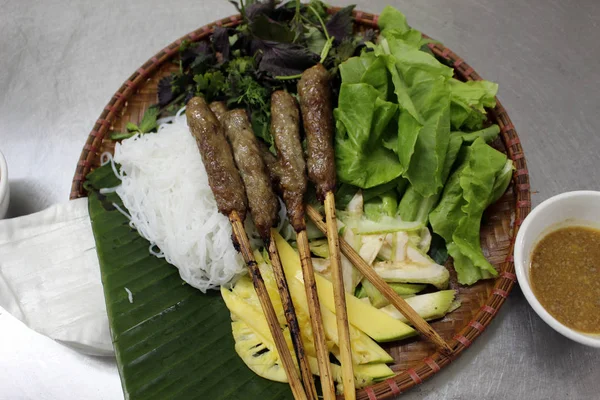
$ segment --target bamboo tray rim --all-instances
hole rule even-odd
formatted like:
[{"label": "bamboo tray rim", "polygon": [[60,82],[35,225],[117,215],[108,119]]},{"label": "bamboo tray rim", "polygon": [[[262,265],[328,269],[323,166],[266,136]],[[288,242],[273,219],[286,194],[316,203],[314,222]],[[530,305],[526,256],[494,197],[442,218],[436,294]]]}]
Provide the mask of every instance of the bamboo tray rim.
[{"label": "bamboo tray rim", "polygon": [[[475,316],[449,343],[453,350],[451,356],[445,356],[437,352],[425,358],[415,367],[401,372],[393,377],[357,392],[357,398],[363,400],[385,399],[398,395],[437,373],[470,346],[492,321],[510,293],[516,280],[513,258],[514,242],[520,225],[531,210],[531,203],[529,177],[525,156],[516,130],[505,109],[497,99],[497,106],[488,113],[500,127],[500,137],[515,168],[511,185],[516,196],[514,223],[507,256],[501,266],[499,275],[495,280],[493,288],[486,302]],[[103,141],[110,140],[107,135],[116,119],[120,117],[129,100],[146,80],[162,66],[176,56],[182,41],[195,42],[209,38],[215,27],[235,27],[243,21],[240,14],[227,17],[199,28],[178,39],[161,50],[147,61],[126,80],[108,102],[89,134],[80,156],[72,182],[70,200],[87,196],[83,186],[86,176],[93,168]],[[436,57],[454,68],[456,74],[466,80],[482,80],[478,73],[460,57],[440,43],[432,43],[428,45]],[[378,15],[355,10],[353,14],[356,25],[377,29]],[[332,12],[340,8],[332,7],[327,11]]]}]

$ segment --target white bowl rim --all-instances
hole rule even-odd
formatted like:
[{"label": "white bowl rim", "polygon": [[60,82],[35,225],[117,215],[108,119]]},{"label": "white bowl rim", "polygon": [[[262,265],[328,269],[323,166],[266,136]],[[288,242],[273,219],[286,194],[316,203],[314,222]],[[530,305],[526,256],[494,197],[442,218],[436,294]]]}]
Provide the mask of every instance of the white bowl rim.
[{"label": "white bowl rim", "polygon": [[0,204],[3,201],[8,189],[8,169],[6,160],[2,152],[0,150]]},{"label": "white bowl rim", "polygon": [[531,213],[527,216],[520,227],[516,238],[514,252],[514,261],[515,269],[519,285],[527,301],[537,314],[553,329],[569,339],[588,346],[600,348],[600,335],[594,336],[581,333],[566,326],[553,317],[541,304],[534,294],[529,283],[527,276],[527,267],[524,262],[526,257],[523,250],[523,241],[529,226],[543,210],[554,204],[565,200],[571,198],[583,196],[595,196],[600,198],[600,191],[586,190],[575,191],[567,192],[551,197],[543,202],[533,209]]}]

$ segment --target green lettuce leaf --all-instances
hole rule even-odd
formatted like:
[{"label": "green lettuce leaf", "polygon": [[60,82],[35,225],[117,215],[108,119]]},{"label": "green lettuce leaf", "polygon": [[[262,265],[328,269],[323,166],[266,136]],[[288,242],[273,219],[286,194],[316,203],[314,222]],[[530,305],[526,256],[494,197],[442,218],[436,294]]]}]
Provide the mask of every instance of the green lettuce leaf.
[{"label": "green lettuce leaf", "polygon": [[379,27],[382,32],[389,29],[395,29],[402,32],[408,31],[410,28],[403,13],[393,7],[388,5],[384,8],[379,17],[378,22]]},{"label": "green lettuce leaf", "polygon": [[361,83],[361,79],[368,67],[373,61],[372,57],[368,57],[364,54],[359,57],[352,57],[340,64],[339,69],[342,80],[343,83],[352,84],[357,83]]},{"label": "green lettuce leaf", "polygon": [[479,240],[480,221],[486,207],[504,193],[512,176],[512,166],[505,156],[486,144],[497,137],[499,130],[496,125],[485,128],[486,108],[495,106],[496,84],[488,81],[462,82],[453,78],[453,69],[439,62],[425,45],[431,41],[422,37],[421,33],[408,25],[403,14],[388,5],[379,17],[380,36],[377,44],[367,43],[368,50],[340,65],[342,84],[338,107],[334,113],[336,120],[336,157],[340,181],[366,189],[378,190],[390,181],[403,177],[396,190],[382,191],[370,199],[365,199],[365,213],[369,219],[381,218],[395,211],[399,221],[427,224],[428,219],[435,230],[446,242],[448,252],[454,257],[460,281],[469,284],[483,278],[491,277],[495,272],[481,251]]},{"label": "green lettuce leaf", "polygon": [[456,79],[450,79],[449,83],[451,86],[453,102],[467,105],[477,111],[485,113],[484,107],[492,108],[496,105],[495,97],[498,90],[498,85],[492,82],[483,80],[479,81],[473,81],[463,82]]},{"label": "green lettuce leaf", "polygon": [[[443,79],[436,79],[421,85],[413,96],[416,105],[421,109],[424,122],[415,141],[414,150],[408,169],[405,175],[414,187],[416,191],[425,197],[433,196],[439,192],[443,185],[442,174],[450,137],[450,94]],[[401,124],[398,129],[402,129]]]},{"label": "green lettuce leaf", "polygon": [[381,57],[376,57],[371,53],[365,53],[360,58],[366,60],[362,63],[368,63],[368,66],[361,77],[361,82],[371,85],[380,93],[380,99],[394,102],[392,95],[394,89],[390,76],[387,70],[386,60]]},{"label": "green lettuce leaf", "polygon": [[391,76],[400,110],[397,151],[399,159],[406,171],[404,175],[421,195],[428,197],[436,194],[442,187],[442,172],[449,139],[450,125],[450,89],[447,81],[452,75],[452,69],[443,65],[429,54],[419,50],[414,44],[392,37],[382,41],[383,51],[390,54],[379,56],[386,58],[386,65]]},{"label": "green lettuce leaf", "polygon": [[444,163],[442,174],[442,178],[444,183],[445,184],[455,163],[464,140],[459,136],[451,136],[449,140],[447,152],[446,157]]},{"label": "green lettuce leaf", "polygon": [[382,100],[393,101],[390,96],[393,89],[389,74],[387,70],[385,58],[379,57],[371,52],[365,52],[359,57],[352,57],[340,65],[340,73],[342,78],[342,82],[347,84],[364,83],[371,85],[380,92],[380,96]]},{"label": "green lettuce leaf", "polygon": [[488,279],[493,277],[488,271],[477,268],[469,258],[462,254],[459,248],[455,243],[452,242],[447,245],[447,254],[453,258],[455,270],[460,283],[469,285],[473,284],[482,279]]},{"label": "green lettuce leaf", "polygon": [[351,84],[342,83],[340,91],[339,100],[339,106],[334,112],[336,120],[336,161],[338,176],[341,182],[348,183],[363,188],[369,188],[394,180],[402,174],[403,169],[395,154],[382,145],[382,141],[388,132],[389,123],[397,112],[397,105],[381,99],[379,91],[370,85],[361,83]]},{"label": "green lettuce leaf", "polygon": [[497,276],[497,272],[485,257],[481,249],[479,233],[481,220],[485,209],[494,201],[501,189],[507,189],[506,176],[510,170],[507,166],[507,157],[485,143],[484,138],[477,138],[472,145],[465,148],[466,154],[464,160],[460,166],[450,177],[445,188],[440,202],[430,215],[430,222],[434,232],[443,237],[447,244],[448,253],[453,257],[459,282],[463,284],[472,284],[483,277]]},{"label": "green lettuce leaf", "polygon": [[444,188],[442,196],[439,203],[429,215],[429,221],[434,232],[443,238],[448,243],[452,242],[452,236],[460,220],[465,215],[461,208],[465,203],[463,196],[463,191],[460,185],[460,176],[467,164],[462,164],[450,177]]},{"label": "green lettuce leaf", "polygon": [[[425,224],[428,222],[429,214],[438,203],[441,195],[441,190],[435,194],[428,196],[422,196],[411,184],[407,189],[398,206],[398,214],[404,221],[419,221]],[[442,181],[445,185],[452,167],[456,160],[463,141],[460,136],[450,136],[450,138],[442,172]]]},{"label": "green lettuce leaf", "polygon": [[451,118],[452,128],[456,130],[464,129],[471,130],[481,129],[486,118],[485,107],[491,108],[495,106],[496,102],[495,98],[499,86],[495,83],[487,81],[474,81],[462,82],[455,79],[449,79],[452,95],[452,103]]},{"label": "green lettuce leaf", "polygon": [[[380,172],[381,160],[375,160],[375,153],[391,162],[392,151],[397,156],[399,163],[393,163],[385,175],[396,177],[398,172],[408,179],[416,191],[425,198],[438,194],[443,187],[446,156],[450,139],[451,101],[451,89],[449,81],[454,71],[440,62],[429,53],[421,50],[424,43],[421,33],[409,27],[404,16],[392,7],[386,7],[379,21],[381,32],[380,43],[367,45],[374,51],[362,53],[360,57],[353,57],[340,65],[342,84],[339,105],[335,112],[337,122],[336,149],[338,162],[353,167],[351,173],[338,168],[342,181],[365,188],[387,182],[379,175],[368,182],[366,177],[374,168]],[[399,111],[396,121],[387,120],[392,110],[391,104],[396,104]],[[364,84],[353,91],[343,85]],[[380,146],[386,150],[379,150],[372,146]],[[375,93],[380,94],[375,102]],[[352,141],[354,146],[349,145],[348,140]],[[344,160],[347,156],[353,159]]]},{"label": "green lettuce leaf", "polygon": [[392,80],[396,97],[396,101],[401,109],[401,114],[408,114],[419,124],[424,124],[421,116],[411,98],[409,90],[409,82],[407,82],[405,78],[400,72],[397,66],[397,61],[394,56],[384,55],[378,56],[384,59]]},{"label": "green lettuce leaf", "polygon": [[456,131],[451,133],[452,137],[456,136],[460,137],[462,141],[467,142],[472,142],[480,137],[484,139],[486,143],[490,143],[497,138],[500,131],[499,125],[494,124],[486,128],[473,132],[466,132]]},{"label": "green lettuce leaf", "polygon": [[[436,194],[429,196],[422,196],[411,184],[407,189],[398,206],[398,214],[404,221],[420,221],[424,223],[428,223],[428,218],[431,211],[438,203],[441,195],[441,190]],[[451,135],[450,137],[442,171],[442,182],[446,184],[447,179],[456,160],[464,140],[460,135]]]},{"label": "green lettuce leaf", "polygon": [[398,206],[398,215],[405,221],[417,221],[426,224],[428,220],[429,213],[437,203],[439,199],[439,194],[435,194],[427,197],[423,196],[415,190],[414,186],[409,186],[401,200]]},{"label": "green lettuce leaf", "polygon": [[514,168],[513,160],[507,159],[503,169],[499,171],[496,177],[489,204],[493,204],[500,199],[507,189],[512,179]]},{"label": "green lettuce leaf", "polygon": [[[405,82],[411,87],[420,83],[426,80],[435,79],[439,77],[443,77],[450,79],[453,75],[453,69],[439,62],[435,57],[428,53],[420,50],[414,43],[408,42],[397,37],[388,36],[387,38],[382,40],[381,43],[386,53],[393,55],[396,61],[396,65],[402,75]],[[385,48],[387,42],[387,50]]]},{"label": "green lettuce leaf", "polygon": [[379,26],[381,30],[381,35],[386,38],[393,38],[400,39],[418,49],[430,53],[429,49],[424,48],[425,45],[429,43],[435,43],[435,40],[424,38],[422,34],[417,30],[412,28],[408,25],[405,17],[401,12],[390,6],[386,6],[380,15],[379,22]]}]

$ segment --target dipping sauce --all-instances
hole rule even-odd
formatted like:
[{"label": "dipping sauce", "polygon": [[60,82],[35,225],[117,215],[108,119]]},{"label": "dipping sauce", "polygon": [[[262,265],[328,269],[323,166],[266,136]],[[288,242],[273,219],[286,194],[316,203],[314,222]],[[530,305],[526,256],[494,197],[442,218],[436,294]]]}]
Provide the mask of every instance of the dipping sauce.
[{"label": "dipping sauce", "polygon": [[559,229],[542,238],[533,251],[530,272],[530,279],[533,292],[544,308],[555,318],[568,327],[584,333],[600,333],[600,230],[579,226],[572,226]]}]

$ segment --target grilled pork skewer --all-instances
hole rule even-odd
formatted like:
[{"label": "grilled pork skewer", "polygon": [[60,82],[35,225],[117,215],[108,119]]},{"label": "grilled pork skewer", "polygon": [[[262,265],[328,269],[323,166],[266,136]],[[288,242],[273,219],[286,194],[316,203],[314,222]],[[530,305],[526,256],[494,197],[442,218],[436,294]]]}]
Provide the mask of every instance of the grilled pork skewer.
[{"label": "grilled pork skewer", "polygon": [[[332,274],[336,291],[343,295],[343,281],[340,274],[341,287],[336,287],[336,262],[339,267],[340,252],[335,217],[335,202],[334,195],[336,174],[333,144],[333,119],[328,78],[328,74],[324,67],[320,64],[305,71],[298,85],[298,90],[307,142],[308,160],[307,160],[309,176],[317,188],[317,196],[320,201],[324,201],[327,226],[327,233],[332,265]],[[448,345],[431,327],[426,321],[422,318],[402,299],[397,294],[391,303],[395,305],[402,314],[406,316],[421,333],[444,351],[452,351]],[[366,273],[354,262],[352,263],[376,286],[381,286],[381,282],[373,282],[369,277],[371,270]],[[385,289],[380,291],[385,294],[392,295],[393,291],[386,283]],[[352,256],[347,256],[351,261],[355,261]],[[336,316],[338,311],[336,307]]]},{"label": "grilled pork skewer", "polygon": [[327,348],[320,306],[307,236],[304,209],[304,196],[307,185],[306,169],[300,140],[298,107],[295,100],[289,93],[282,91],[275,91],[271,97],[271,130],[278,152],[277,171],[280,189],[287,208],[288,217],[297,234],[297,241],[313,333],[323,394],[326,400],[335,399],[335,390],[329,360],[329,352]]},{"label": "grilled pork skewer", "polygon": [[329,74],[322,64],[317,65],[304,71],[297,86],[301,111],[307,143],[307,166],[309,179],[315,184],[317,191],[317,197],[319,201],[324,202],[327,193],[335,191],[336,179],[335,158],[333,145],[334,133],[334,128],[331,93],[329,83]]},{"label": "grilled pork skewer", "polygon": [[[250,213],[256,227],[268,250],[284,311],[292,339],[306,393],[310,400],[317,400],[317,394],[308,358],[305,351],[295,310],[271,228],[276,225],[278,217],[279,202],[272,188],[267,169],[261,156],[257,140],[245,111],[241,109],[237,109],[223,113],[219,118],[226,136],[232,147],[234,159],[244,183],[248,200]],[[211,102],[211,109],[215,108]]]},{"label": "grilled pork skewer", "polygon": [[317,199],[325,204],[325,210],[327,221],[327,234],[330,256],[336,315],[342,371],[342,378],[345,400],[352,400],[356,398],[349,329],[337,226],[335,211],[335,202],[334,193],[336,182],[336,173],[333,144],[333,138],[334,132],[331,93],[329,85],[329,74],[322,64],[317,65],[304,71],[297,85],[307,144],[307,163],[309,179],[315,184],[317,191]]},{"label": "grilled pork skewer", "polygon": [[247,207],[247,201],[243,183],[234,162],[230,146],[225,137],[220,123],[203,98],[195,97],[188,102],[186,110],[187,121],[192,134],[196,139],[201,156],[207,172],[209,184],[215,197],[219,211],[228,217],[232,224],[234,243],[243,255],[274,340],[295,399],[306,399],[307,397],[298,375],[290,352],[288,348],[259,269],[253,255],[243,223]]},{"label": "grilled pork skewer", "polygon": [[214,101],[209,104],[210,111],[211,110],[212,111],[219,121],[220,122],[222,123],[222,118],[224,115],[228,110],[226,103],[222,101]]}]

